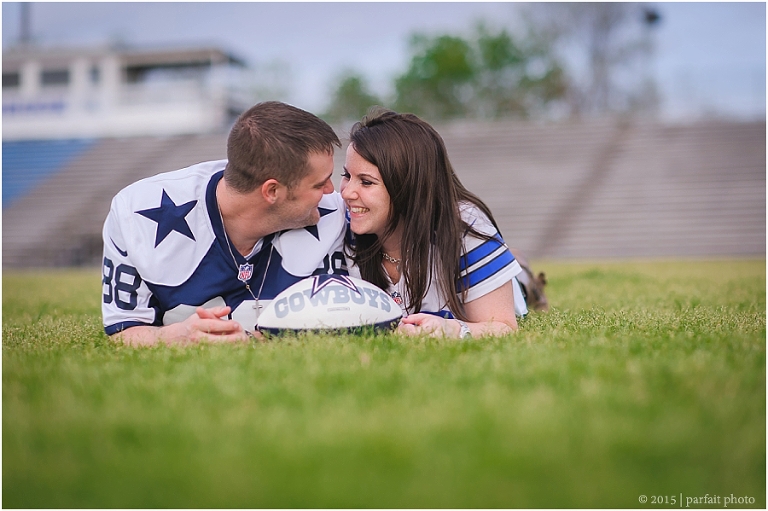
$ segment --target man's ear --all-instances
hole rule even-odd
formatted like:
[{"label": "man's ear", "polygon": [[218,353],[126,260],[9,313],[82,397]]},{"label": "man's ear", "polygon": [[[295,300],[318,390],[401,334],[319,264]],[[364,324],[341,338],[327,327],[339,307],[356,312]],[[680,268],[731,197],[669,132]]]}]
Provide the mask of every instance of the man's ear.
[{"label": "man's ear", "polygon": [[276,203],[280,196],[284,187],[281,183],[275,179],[269,179],[261,185],[261,192],[264,199],[267,203],[272,205]]}]

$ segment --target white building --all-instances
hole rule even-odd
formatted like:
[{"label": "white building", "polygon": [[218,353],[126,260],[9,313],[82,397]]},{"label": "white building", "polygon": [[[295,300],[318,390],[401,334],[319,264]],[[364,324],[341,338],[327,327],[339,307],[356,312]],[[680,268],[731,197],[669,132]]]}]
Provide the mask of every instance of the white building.
[{"label": "white building", "polygon": [[20,46],[3,51],[2,70],[2,140],[121,137],[143,135],[170,135],[208,133],[224,130],[238,114],[250,106],[250,101],[243,89],[245,64],[230,54],[215,48],[145,50],[121,48],[67,49],[40,48],[32,46]]}]

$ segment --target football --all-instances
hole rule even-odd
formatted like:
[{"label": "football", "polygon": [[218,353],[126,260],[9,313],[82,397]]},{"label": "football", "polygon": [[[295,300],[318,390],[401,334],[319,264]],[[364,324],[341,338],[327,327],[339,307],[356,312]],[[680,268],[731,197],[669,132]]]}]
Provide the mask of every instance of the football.
[{"label": "football", "polygon": [[259,331],[270,334],[276,334],[307,331],[330,331],[353,332],[371,328],[377,330],[388,330],[396,327],[402,315],[401,309],[389,295],[374,285],[354,277],[329,274],[310,276],[294,284],[276,296],[260,315],[257,327]]}]

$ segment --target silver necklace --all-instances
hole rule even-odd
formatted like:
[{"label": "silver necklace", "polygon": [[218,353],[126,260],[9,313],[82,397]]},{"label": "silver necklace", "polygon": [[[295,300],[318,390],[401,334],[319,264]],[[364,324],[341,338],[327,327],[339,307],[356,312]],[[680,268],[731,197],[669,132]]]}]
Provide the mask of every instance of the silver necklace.
[{"label": "silver necklace", "polygon": [[400,262],[401,264],[401,259],[397,259],[393,257],[382,251],[381,253],[383,258],[395,265],[399,268]]},{"label": "silver necklace", "polygon": [[402,261],[402,259],[396,259],[382,250],[381,253],[381,257],[382,257],[391,263],[395,265],[395,268],[399,274],[400,270],[400,264]]},{"label": "silver necklace", "polygon": [[217,204],[219,214],[221,220],[222,228],[230,255],[238,272],[237,278],[241,281],[254,300],[253,308],[256,312],[257,320],[263,307],[260,303],[260,297],[268,272],[274,247],[270,242],[270,250],[263,278],[257,296],[253,293],[248,282],[252,276],[254,266],[248,262],[239,266],[234,255],[231,244],[228,238],[224,224],[223,215],[220,208]]}]

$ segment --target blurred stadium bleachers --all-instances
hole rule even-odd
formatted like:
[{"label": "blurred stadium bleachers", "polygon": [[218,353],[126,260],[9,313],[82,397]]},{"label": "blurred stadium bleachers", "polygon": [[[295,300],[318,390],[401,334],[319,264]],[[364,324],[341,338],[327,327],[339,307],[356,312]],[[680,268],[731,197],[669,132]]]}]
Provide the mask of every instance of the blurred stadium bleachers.
[{"label": "blurred stadium bleachers", "polygon": [[4,207],[9,205],[17,198],[23,195],[38,183],[61,168],[92,145],[92,140],[71,139],[73,140],[48,140],[10,141],[3,143],[2,160],[2,178],[3,182],[2,201]]},{"label": "blurred stadium bleachers", "polygon": [[[545,124],[506,121],[489,123],[460,122],[436,126],[445,139],[453,165],[466,186],[485,200],[492,209],[509,245],[521,249],[532,258],[665,258],[678,257],[765,256],[766,131],[764,122],[746,123],[707,121],[684,125],[668,125],[654,122],[609,119]],[[20,168],[37,157],[33,148],[25,155],[18,142],[3,142],[3,267],[98,265],[101,259],[101,227],[114,194],[131,182],[161,172],[175,170],[201,161],[225,158],[226,133],[177,136],[112,138],[89,141],[67,158],[62,158],[55,171],[27,189],[14,183],[20,194],[6,201],[6,186],[22,179],[6,177],[6,158],[13,156],[14,168]],[[340,173],[345,151],[336,152],[336,173]]]},{"label": "blurred stadium bleachers", "polygon": [[489,203],[509,244],[528,252],[533,257],[565,258],[765,256],[766,131],[764,122],[742,123],[704,121],[682,126],[639,121],[605,120],[588,122],[536,125],[519,123],[469,124],[441,130],[458,174],[467,187]]}]

